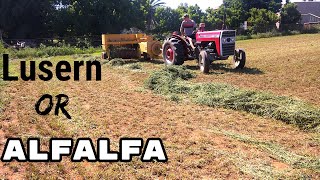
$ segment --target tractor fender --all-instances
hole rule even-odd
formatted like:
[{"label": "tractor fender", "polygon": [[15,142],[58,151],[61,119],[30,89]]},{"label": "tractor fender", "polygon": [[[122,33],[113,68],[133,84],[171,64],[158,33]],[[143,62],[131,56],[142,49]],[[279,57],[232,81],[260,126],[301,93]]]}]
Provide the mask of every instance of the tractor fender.
[{"label": "tractor fender", "polygon": [[186,56],[187,55],[189,50],[190,51],[192,51],[192,50],[191,46],[188,46],[188,43],[185,38],[179,35],[173,35],[170,37],[175,38],[181,40],[183,47],[188,50],[188,51],[185,51]]}]

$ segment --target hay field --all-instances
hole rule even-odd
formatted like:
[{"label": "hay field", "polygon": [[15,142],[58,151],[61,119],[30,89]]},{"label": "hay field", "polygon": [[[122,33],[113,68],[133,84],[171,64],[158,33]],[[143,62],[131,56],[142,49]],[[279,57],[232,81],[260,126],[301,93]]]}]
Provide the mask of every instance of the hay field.
[{"label": "hay field", "polygon": [[[320,178],[320,132],[307,129],[269,117],[248,112],[242,109],[236,110],[220,106],[210,106],[192,101],[188,97],[193,94],[186,93],[182,96],[171,96],[153,91],[145,86],[151,74],[164,68],[162,61],[142,62],[131,60],[126,60],[120,63],[102,61],[102,82],[85,82],[85,68],[79,82],[62,82],[55,80],[48,82],[9,82],[1,86],[0,142],[1,152],[6,139],[10,137],[20,137],[25,140],[30,137],[39,137],[42,141],[42,149],[47,151],[50,137],[70,137],[75,138],[88,137],[94,140],[100,137],[108,137],[111,141],[111,149],[118,151],[118,140],[122,137],[163,138],[169,160],[168,163],[142,163],[137,157],[130,163],[72,163],[67,157],[60,163],[0,163],[0,178],[16,179],[29,178],[39,179],[48,178],[79,179],[125,179],[129,178],[144,179],[211,179],[215,178],[244,179],[279,179]],[[204,75],[199,72],[194,61],[187,62],[185,68],[196,76],[186,82],[191,84],[204,83],[223,83],[245,91],[269,93],[275,96],[286,96],[304,103],[318,111],[320,107],[320,69],[318,65],[320,58],[320,34],[240,41],[237,46],[244,48],[248,54],[248,62],[246,70],[231,70],[229,61],[215,62],[210,74]],[[38,116],[34,110],[34,104],[44,93],[53,94],[65,93],[71,98],[67,109],[73,118],[69,120],[62,116]],[[63,56],[44,58],[56,63],[60,60],[85,60],[100,59],[98,54],[86,55]],[[17,75],[19,61],[13,59],[11,73]]]}]

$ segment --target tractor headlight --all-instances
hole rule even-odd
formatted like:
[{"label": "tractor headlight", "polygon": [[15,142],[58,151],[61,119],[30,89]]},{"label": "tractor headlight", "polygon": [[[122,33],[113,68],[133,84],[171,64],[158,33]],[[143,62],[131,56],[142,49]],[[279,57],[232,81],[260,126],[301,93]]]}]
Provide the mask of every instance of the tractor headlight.
[{"label": "tractor headlight", "polygon": [[222,43],[226,44],[231,43],[235,43],[235,37],[225,37],[223,38],[222,39]]},{"label": "tractor headlight", "polygon": [[208,48],[213,49],[215,48],[215,44],[212,42],[211,42],[208,44]]}]

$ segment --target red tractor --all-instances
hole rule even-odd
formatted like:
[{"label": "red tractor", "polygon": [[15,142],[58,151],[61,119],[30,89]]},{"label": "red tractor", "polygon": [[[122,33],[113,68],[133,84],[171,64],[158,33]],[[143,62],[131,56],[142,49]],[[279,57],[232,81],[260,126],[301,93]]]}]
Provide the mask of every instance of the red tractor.
[{"label": "red tractor", "polygon": [[201,22],[200,27],[198,32],[196,32],[195,39],[192,39],[188,37],[179,36],[179,35],[175,33],[163,43],[163,59],[167,65],[182,65],[185,60],[189,60],[196,59],[199,65],[200,69],[203,73],[209,73],[211,63],[216,60],[227,60],[229,56],[233,56],[234,65],[236,69],[240,69],[244,68],[246,61],[246,54],[244,50],[240,49],[235,50],[236,30],[226,30],[208,31],[204,31],[205,24]]}]

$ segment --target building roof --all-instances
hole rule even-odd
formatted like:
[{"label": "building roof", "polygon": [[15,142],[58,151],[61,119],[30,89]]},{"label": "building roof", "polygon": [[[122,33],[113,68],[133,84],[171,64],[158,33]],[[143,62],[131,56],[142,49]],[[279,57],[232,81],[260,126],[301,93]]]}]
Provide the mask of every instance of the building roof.
[{"label": "building roof", "polygon": [[320,16],[320,1],[308,1],[310,2],[306,1],[308,2],[294,2],[296,3],[298,7],[297,8],[300,12],[302,14],[308,14],[310,13],[317,16]]}]

